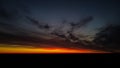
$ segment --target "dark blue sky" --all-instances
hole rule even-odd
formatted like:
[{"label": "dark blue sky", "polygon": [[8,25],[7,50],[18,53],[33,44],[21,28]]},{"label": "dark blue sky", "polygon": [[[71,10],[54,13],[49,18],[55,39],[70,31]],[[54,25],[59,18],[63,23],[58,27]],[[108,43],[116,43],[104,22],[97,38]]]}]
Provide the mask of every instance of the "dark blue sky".
[{"label": "dark blue sky", "polygon": [[[26,6],[28,10],[27,12],[27,13],[22,13],[23,15],[28,13],[28,16],[29,15],[33,17],[39,21],[41,21],[51,24],[55,24],[55,27],[59,25],[62,21],[63,20],[71,21],[75,21],[75,22],[80,20],[85,17],[89,16],[93,16],[94,19],[87,26],[83,28],[79,31],[77,31],[85,34],[94,34],[95,31],[96,33],[96,28],[98,28],[104,25],[105,25],[105,23],[109,22],[113,22],[113,24],[120,22],[120,5],[118,1],[116,0],[18,0],[20,1],[16,0],[8,0],[10,1],[5,0],[4,2],[6,7],[9,9],[14,8],[18,8],[18,6],[22,6],[20,7],[26,8]],[[27,21],[23,20],[19,20],[18,23],[13,23],[20,26],[20,25],[23,26],[23,25],[26,26],[21,28],[26,28],[26,29],[35,31],[39,31],[40,30],[35,27],[29,24],[24,23]],[[30,15],[28,12],[29,11],[30,11]]]}]

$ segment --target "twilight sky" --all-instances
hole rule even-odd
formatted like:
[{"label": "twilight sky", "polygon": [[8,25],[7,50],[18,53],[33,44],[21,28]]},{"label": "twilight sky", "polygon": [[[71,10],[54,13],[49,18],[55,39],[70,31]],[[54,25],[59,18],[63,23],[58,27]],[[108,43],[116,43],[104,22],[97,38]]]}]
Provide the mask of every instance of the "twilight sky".
[{"label": "twilight sky", "polygon": [[[1,7],[5,7],[8,12],[9,10],[10,14],[12,13],[10,12],[16,13],[18,13],[14,15],[16,16],[10,15],[13,17],[13,18],[9,20],[9,19],[0,18],[1,22],[5,22],[6,24],[10,24],[9,27],[7,26],[8,29],[7,29],[2,25],[0,25],[1,30],[6,31],[8,31],[14,33],[22,34],[24,35],[23,31],[24,32],[27,32],[24,34],[32,34],[31,32],[36,32],[41,33],[41,31],[44,33],[45,31],[47,34],[47,31],[43,30],[40,30],[40,29],[28,21],[24,16],[29,16],[39,21],[40,22],[47,23],[51,25],[56,28],[58,27],[63,20],[66,20],[68,22],[77,22],[82,19],[89,16],[93,16],[94,19],[86,26],[85,26],[77,31],[75,32],[80,33],[87,35],[92,35],[96,32],[97,28],[101,27],[105,25],[105,23],[109,23],[118,24],[116,23],[120,22],[120,5],[118,1],[116,0],[3,0],[1,3]],[[17,10],[18,10],[18,12],[14,11]],[[64,27],[69,27],[67,26],[66,26]],[[63,29],[66,30],[66,29],[67,28]]]}]

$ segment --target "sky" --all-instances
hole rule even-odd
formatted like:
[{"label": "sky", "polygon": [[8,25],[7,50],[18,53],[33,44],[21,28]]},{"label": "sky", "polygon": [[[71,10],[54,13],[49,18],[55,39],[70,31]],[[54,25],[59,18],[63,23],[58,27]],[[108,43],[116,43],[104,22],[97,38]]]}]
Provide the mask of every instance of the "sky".
[{"label": "sky", "polygon": [[[51,25],[56,28],[59,27],[59,26],[63,20],[66,20],[68,22],[77,22],[81,20],[86,17],[91,16],[93,17],[93,20],[85,26],[80,29],[76,30],[76,33],[80,33],[86,35],[94,35],[97,31],[98,28],[102,27],[108,23],[117,24],[120,22],[120,5],[118,1],[116,0],[81,0],[3,0],[1,5],[1,6],[6,8],[9,12],[17,13],[13,18],[9,20],[7,19],[2,18],[0,19],[1,21],[6,23],[7,24],[11,24],[6,28],[10,29],[8,30],[3,26],[2,25],[1,30],[9,32],[21,34],[26,35],[24,34],[29,34],[37,36],[38,35],[43,35],[47,36],[43,33],[48,33],[49,31],[42,30],[37,27],[28,21],[24,16],[29,16],[35,19],[40,22],[45,23],[47,23]],[[30,32],[34,32],[39,33],[41,34],[33,34]],[[18,9],[19,10],[18,12],[14,11]],[[68,25],[65,25],[65,27],[68,27]],[[67,28],[63,29],[66,30],[66,29]],[[4,30],[5,29],[7,30]],[[26,33],[23,33],[24,32]]]}]

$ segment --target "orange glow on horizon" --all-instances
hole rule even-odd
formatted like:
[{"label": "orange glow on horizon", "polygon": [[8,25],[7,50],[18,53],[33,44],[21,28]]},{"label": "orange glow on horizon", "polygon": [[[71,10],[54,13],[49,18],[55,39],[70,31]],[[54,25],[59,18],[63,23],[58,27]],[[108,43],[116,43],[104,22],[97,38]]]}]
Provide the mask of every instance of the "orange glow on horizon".
[{"label": "orange glow on horizon", "polygon": [[53,53],[53,54],[56,53],[54,54],[59,53],[57,54],[62,53],[106,53],[106,52],[94,50],[84,49],[78,49],[80,50],[76,49],[62,48],[29,48],[17,47],[19,48],[15,47],[0,47],[0,53],[30,53],[28,54],[34,53],[32,54],[38,53],[39,55],[39,53],[43,54],[50,53],[48,54]]}]

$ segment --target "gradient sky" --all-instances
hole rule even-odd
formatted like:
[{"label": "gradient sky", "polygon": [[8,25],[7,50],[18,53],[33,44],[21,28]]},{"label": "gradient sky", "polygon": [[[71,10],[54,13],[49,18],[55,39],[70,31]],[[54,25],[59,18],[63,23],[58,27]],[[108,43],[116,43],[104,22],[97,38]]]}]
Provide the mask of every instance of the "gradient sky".
[{"label": "gradient sky", "polygon": [[[41,22],[42,21],[50,24],[54,24],[54,27],[60,26],[58,25],[64,20],[66,20],[70,22],[73,21],[77,22],[78,21],[85,17],[89,16],[93,16],[94,20],[86,26],[84,27],[79,31],[77,31],[85,34],[88,35],[94,34],[95,31],[96,33],[96,28],[98,28],[104,25],[108,22],[113,22],[113,24],[120,22],[120,5],[118,1],[116,0],[18,0],[4,0],[2,4],[9,10],[11,10],[15,8],[25,8],[25,11],[27,12],[21,12],[22,15],[28,15],[36,19]],[[14,23],[10,23],[15,27],[19,27],[30,31],[34,31],[39,32],[39,29],[36,27],[28,23],[25,22],[29,22],[23,18]]]}]

